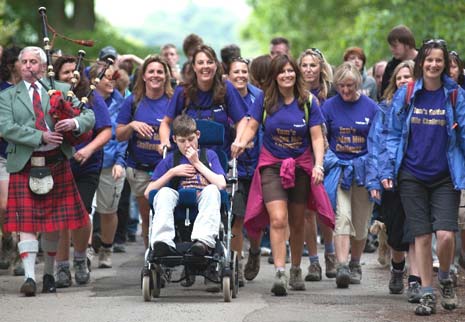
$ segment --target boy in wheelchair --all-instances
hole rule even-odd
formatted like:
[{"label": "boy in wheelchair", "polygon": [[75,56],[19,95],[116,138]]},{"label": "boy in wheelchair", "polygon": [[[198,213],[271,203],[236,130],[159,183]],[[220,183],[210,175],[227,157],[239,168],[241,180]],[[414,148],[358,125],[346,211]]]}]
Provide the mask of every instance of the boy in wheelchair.
[{"label": "boy in wheelchair", "polygon": [[174,211],[179,199],[178,189],[185,188],[193,188],[197,189],[198,214],[193,225],[191,236],[193,244],[188,251],[195,256],[202,256],[210,254],[215,247],[215,239],[219,232],[221,217],[220,213],[221,203],[220,190],[225,189],[226,185],[225,174],[217,155],[213,150],[200,151],[198,147],[198,140],[201,134],[197,129],[195,120],[183,114],[175,118],[173,122],[173,140],[177,145],[178,151],[171,152],[156,166],[149,184],[145,192],[145,197],[148,198],[150,191],[155,189],[159,190],[153,200],[154,215],[151,227],[150,242],[153,254],[158,257],[177,255],[176,246],[174,240],[175,234]]}]

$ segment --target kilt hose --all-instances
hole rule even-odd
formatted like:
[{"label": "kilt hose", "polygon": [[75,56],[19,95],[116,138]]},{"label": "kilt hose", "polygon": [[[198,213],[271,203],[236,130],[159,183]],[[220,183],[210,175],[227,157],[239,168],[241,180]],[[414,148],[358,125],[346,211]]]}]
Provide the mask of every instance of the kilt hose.
[{"label": "kilt hose", "polygon": [[[65,159],[47,165],[51,170],[54,182],[53,189],[48,193],[44,195],[37,195],[31,192],[29,185],[29,171],[31,167],[30,162],[19,172],[10,174],[9,187],[9,193],[7,207],[7,211],[3,228],[9,232],[51,232],[66,229],[73,230],[84,226],[88,223],[89,219],[88,213],[81,199],[71,170],[69,160]],[[58,152],[54,151],[43,152],[38,155],[46,155]],[[35,152],[33,156],[38,156]]]}]

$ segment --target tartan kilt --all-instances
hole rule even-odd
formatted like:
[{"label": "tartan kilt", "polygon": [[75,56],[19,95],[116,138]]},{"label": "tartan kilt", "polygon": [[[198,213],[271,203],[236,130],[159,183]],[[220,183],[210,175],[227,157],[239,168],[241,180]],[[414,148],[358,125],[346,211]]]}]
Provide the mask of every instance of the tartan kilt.
[{"label": "tartan kilt", "polygon": [[12,232],[51,232],[66,229],[76,229],[84,226],[88,223],[89,219],[88,213],[80,197],[70,166],[69,160],[63,160],[58,162],[46,165],[51,169],[54,182],[54,187],[48,194],[42,195],[37,195],[31,192],[29,185],[29,171],[31,167],[29,162],[20,172],[10,174],[7,210],[3,227],[5,231]]}]

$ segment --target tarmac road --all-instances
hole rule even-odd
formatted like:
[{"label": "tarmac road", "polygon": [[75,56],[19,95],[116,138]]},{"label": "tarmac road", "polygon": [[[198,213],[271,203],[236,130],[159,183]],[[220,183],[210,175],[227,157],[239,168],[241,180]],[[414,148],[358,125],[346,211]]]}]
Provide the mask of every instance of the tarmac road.
[{"label": "tarmac road", "polygon": [[[126,254],[113,254],[113,269],[97,269],[95,260],[91,276],[91,283],[86,286],[75,286],[65,289],[59,289],[56,294],[39,294],[33,298],[24,298],[18,293],[23,277],[12,277],[8,271],[0,271],[0,322],[7,322],[75,322],[141,322],[145,321],[178,322],[182,321],[209,322],[249,322],[358,321],[362,322],[383,321],[465,321],[465,286],[464,271],[460,272],[458,293],[459,297],[459,308],[452,312],[445,311],[438,303],[438,314],[431,317],[418,317],[413,314],[414,306],[408,303],[405,295],[389,295],[387,285],[390,271],[380,267],[376,260],[376,254],[363,254],[363,279],[361,285],[351,285],[349,289],[337,289],[334,280],[323,278],[322,282],[306,282],[307,291],[289,291],[288,297],[273,297],[270,290],[274,273],[273,266],[267,263],[266,257],[262,257],[261,270],[257,278],[241,288],[237,298],[230,303],[224,303],[222,293],[213,294],[205,292],[202,278],[197,278],[196,284],[187,289],[177,284],[169,284],[161,292],[161,297],[150,302],[143,301],[140,285],[140,272],[143,262],[143,248],[140,241],[135,244],[128,244]],[[41,274],[42,264],[38,264],[38,289],[41,290]],[[305,272],[309,260],[303,257],[302,267]]]}]

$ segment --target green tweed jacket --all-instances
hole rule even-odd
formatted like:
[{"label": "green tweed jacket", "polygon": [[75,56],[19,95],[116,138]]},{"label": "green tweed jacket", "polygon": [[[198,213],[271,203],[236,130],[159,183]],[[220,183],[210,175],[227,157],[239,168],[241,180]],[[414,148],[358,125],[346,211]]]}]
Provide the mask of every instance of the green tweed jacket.
[{"label": "green tweed jacket", "polygon": [[[29,93],[24,80],[15,85],[0,92],[0,135],[8,142],[7,153],[7,172],[12,173],[21,171],[29,160],[34,150],[40,146],[42,141],[42,132],[35,127],[35,115]],[[94,111],[85,108],[80,115],[75,118],[79,124],[79,128],[78,135],[85,133],[93,128],[95,121]],[[47,124],[53,131],[54,122],[49,114],[50,106],[50,99],[46,91],[42,86],[41,93],[41,101]],[[71,158],[74,152],[73,147],[66,142],[62,142],[61,149],[67,158]],[[55,81],[55,88],[66,94],[69,85]],[[73,104],[77,105],[79,103],[77,99],[74,99]],[[42,81],[47,84],[47,79]]]}]

